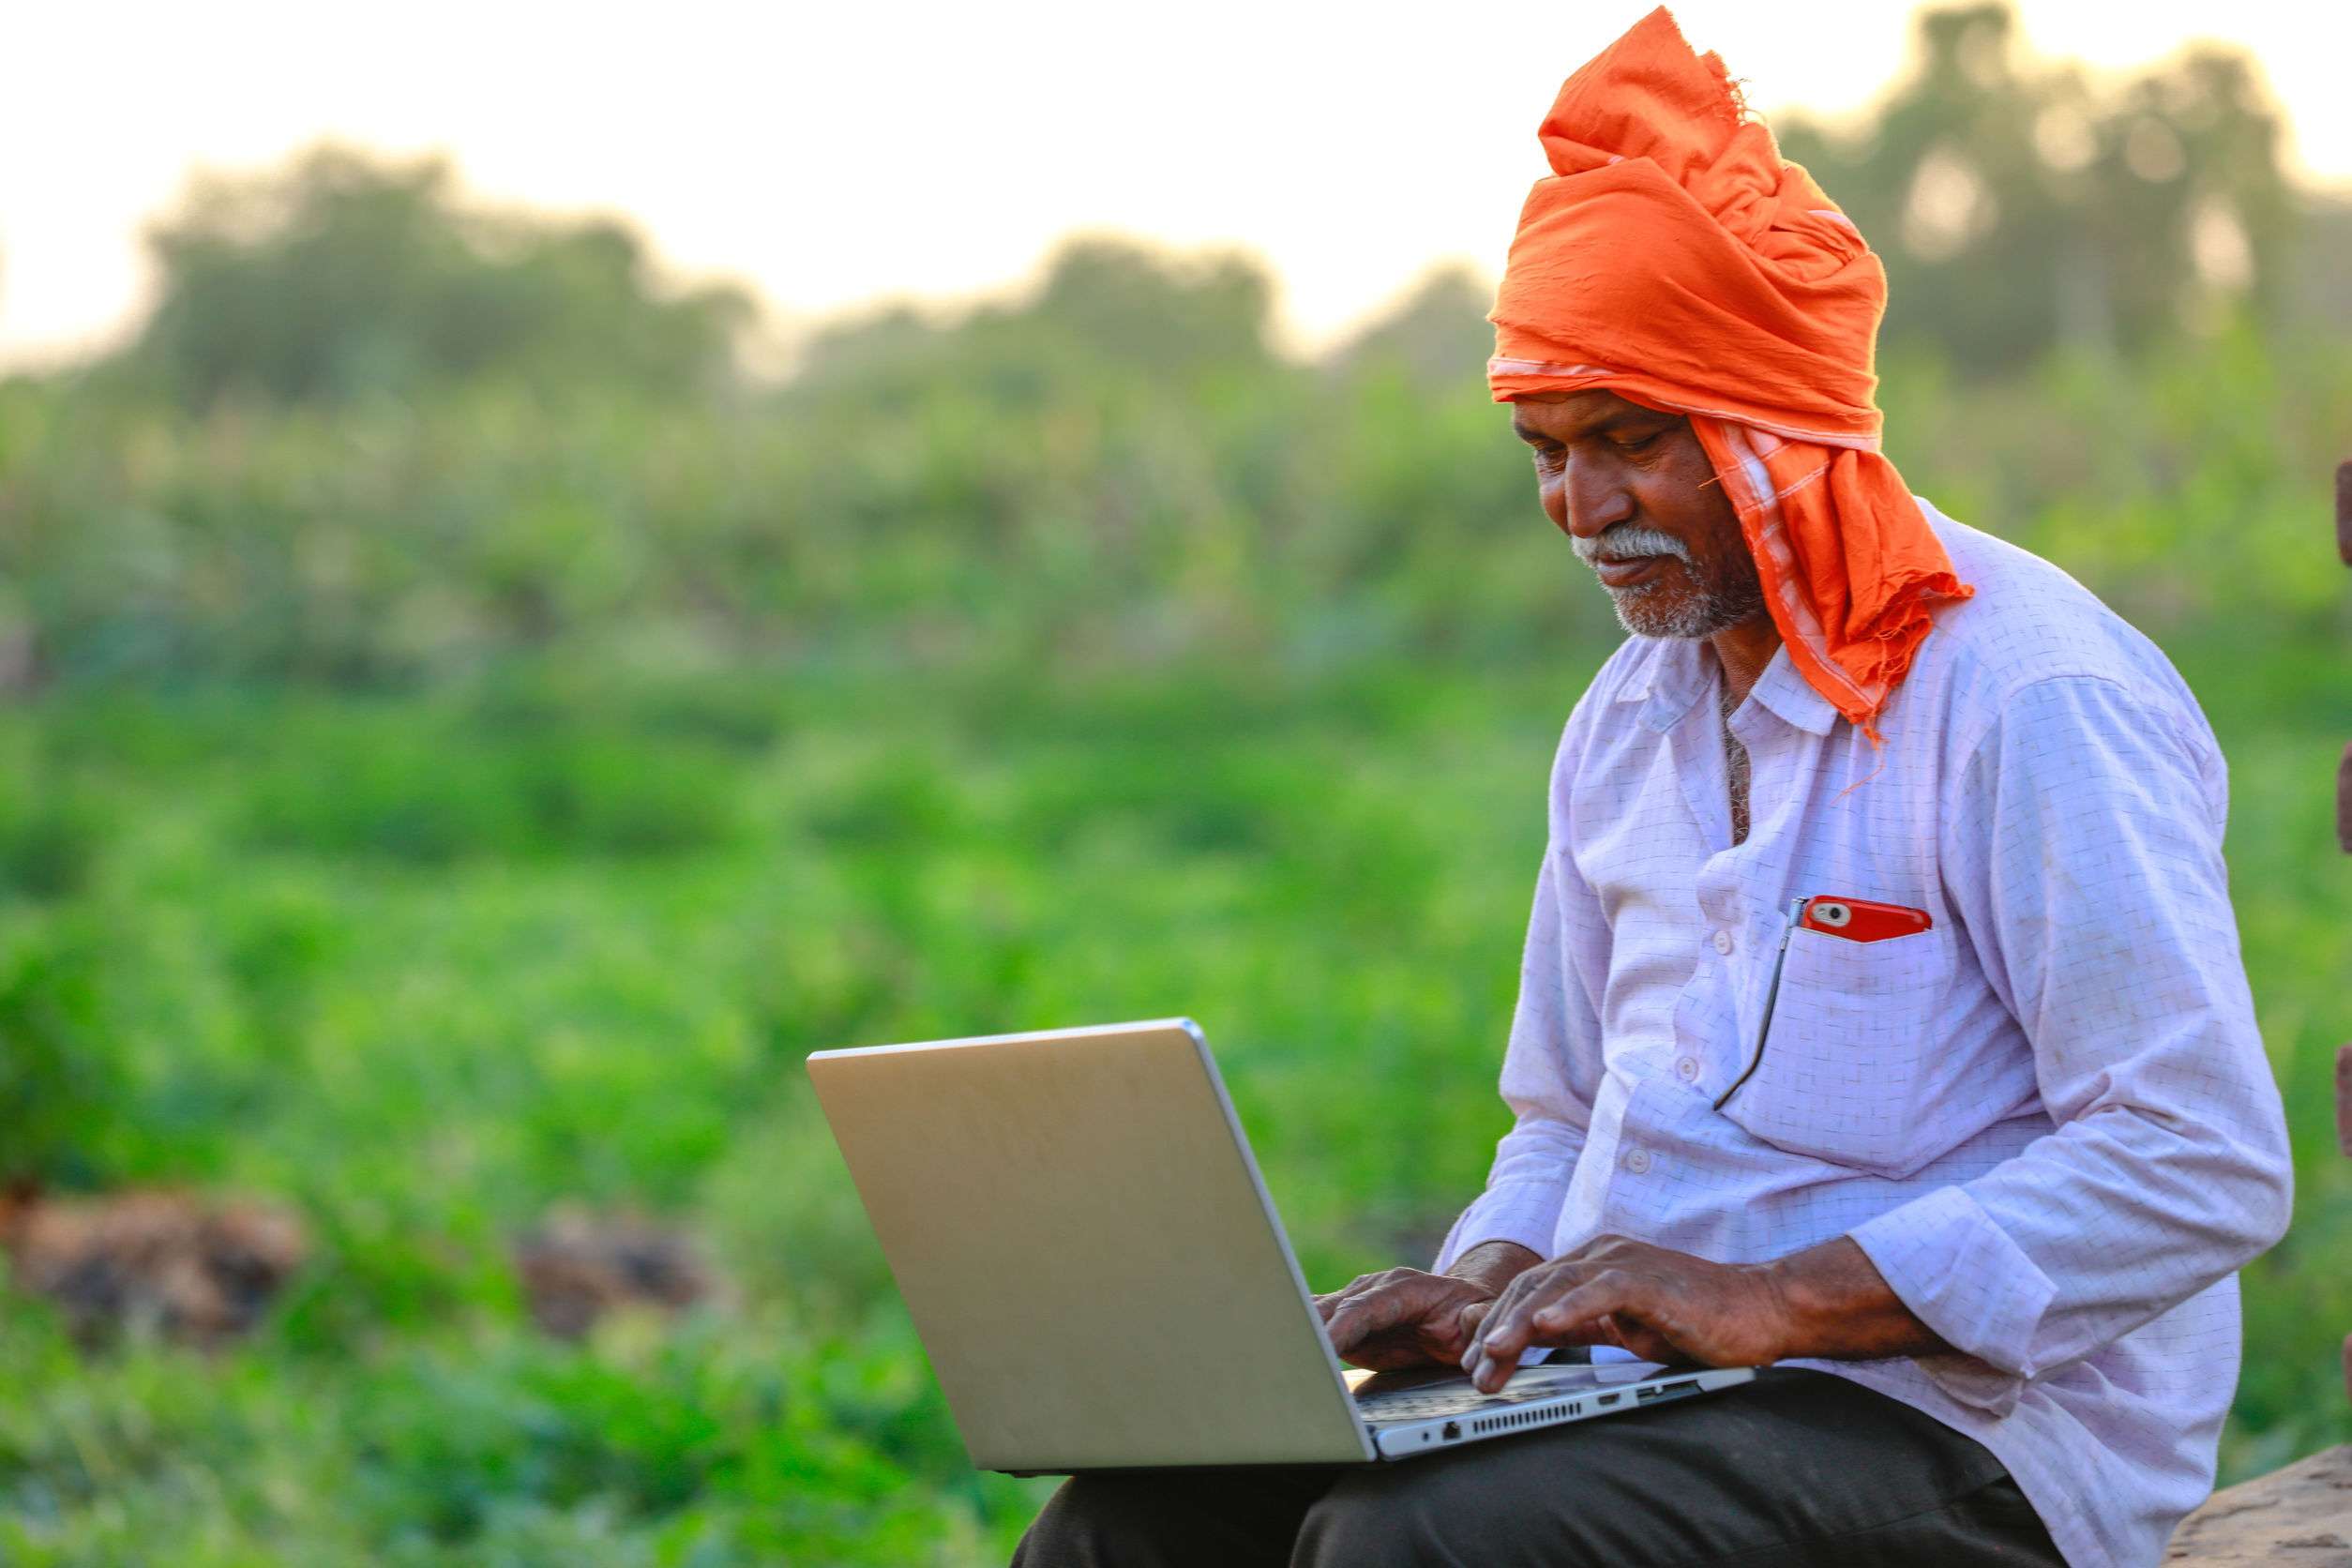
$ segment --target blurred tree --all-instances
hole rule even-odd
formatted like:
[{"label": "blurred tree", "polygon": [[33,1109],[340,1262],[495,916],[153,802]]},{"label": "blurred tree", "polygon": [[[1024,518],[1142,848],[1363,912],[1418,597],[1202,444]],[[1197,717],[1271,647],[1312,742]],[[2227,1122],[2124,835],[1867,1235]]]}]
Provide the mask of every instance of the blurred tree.
[{"label": "blurred tree", "polygon": [[907,397],[917,385],[949,380],[1028,405],[1071,390],[1085,398],[1104,383],[1144,383],[1171,389],[1198,387],[1204,378],[1261,373],[1274,362],[1270,332],[1274,283],[1260,262],[1238,252],[1171,253],[1120,236],[1087,236],[1065,241],[1049,256],[1034,289],[1008,304],[983,307],[952,323],[934,323],[906,307],[891,307],[820,332],[806,347],[797,380],[801,391]]},{"label": "blurred tree", "polygon": [[1377,317],[1331,356],[1332,368],[1353,375],[1380,367],[1390,367],[1417,386],[1455,390],[1466,381],[1483,390],[1485,362],[1493,350],[1493,332],[1485,318],[1494,297],[1494,283],[1467,263],[1443,263],[1425,273],[1390,310]]},{"label": "blurred tree", "polygon": [[2180,327],[2210,325],[2238,308],[2273,315],[2286,295],[2298,208],[2279,158],[2281,119],[2250,58],[2235,52],[2200,44],[2115,89],[2099,89],[2075,66],[2020,64],[2013,13],[2006,3],[1981,3],[1922,11],[1914,68],[1862,124],[1840,133],[1791,115],[1776,126],[1785,156],[1809,168],[1880,250],[1891,279],[1885,341],[1930,340],[1971,371],[2017,366],[2058,342],[2102,352],[2141,347]]},{"label": "blurred tree", "polygon": [[590,383],[671,393],[710,386],[732,374],[734,337],[754,312],[750,297],[730,285],[672,293],[659,288],[640,238],[611,219],[564,220],[463,206],[445,159],[396,162],[323,144],[279,171],[253,177],[198,176],[174,215],[151,228],[147,240],[160,274],[159,300],[123,368],[158,379],[179,396],[204,402],[229,391],[286,400],[332,400],[480,379],[509,379],[543,392]]},{"label": "blurred tree", "polygon": [[1192,256],[1170,256],[1122,238],[1088,237],[1063,243],[1050,263],[1033,311],[1035,322],[1069,347],[1100,358],[1158,372],[1188,376],[1223,369],[1253,369],[1266,362],[1274,285],[1261,262],[1239,252],[1213,251]]},{"label": "blurred tree", "polygon": [[2326,337],[2340,339],[2352,324],[2352,267],[2345,259],[2352,256],[2352,195],[2314,195],[2308,200],[2285,308],[2286,318]]}]

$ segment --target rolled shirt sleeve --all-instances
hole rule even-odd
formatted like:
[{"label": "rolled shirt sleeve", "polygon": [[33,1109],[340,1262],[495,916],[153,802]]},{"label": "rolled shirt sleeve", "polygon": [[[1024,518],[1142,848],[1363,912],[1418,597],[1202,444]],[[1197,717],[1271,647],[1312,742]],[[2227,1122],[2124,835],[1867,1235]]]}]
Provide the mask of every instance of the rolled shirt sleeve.
[{"label": "rolled shirt sleeve", "polygon": [[2021,1382],[2086,1356],[2204,1289],[2275,1242],[2287,1225],[2292,1176],[2281,1100],[2254,1022],[2221,852],[2226,797],[2219,754],[2200,717],[2165,710],[2101,677],[2054,676],[2030,683],[2005,701],[1954,773],[1942,849],[1945,884],[1990,983],[2031,1041],[2040,1093],[2056,1129],[1979,1178],[1933,1192],[1867,1221],[1850,1232],[1905,1303],[1959,1354],[1922,1358],[1921,1365],[1955,1399],[1996,1414],[2014,1404]]}]

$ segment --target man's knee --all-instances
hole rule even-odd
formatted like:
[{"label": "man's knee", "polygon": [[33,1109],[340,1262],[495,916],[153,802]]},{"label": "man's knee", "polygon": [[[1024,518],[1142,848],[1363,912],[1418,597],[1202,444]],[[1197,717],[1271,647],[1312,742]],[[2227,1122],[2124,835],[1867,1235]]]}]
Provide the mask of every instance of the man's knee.
[{"label": "man's knee", "polygon": [[[1521,1560],[1527,1556],[1526,1522],[1476,1466],[1449,1458],[1361,1472],[1340,1483],[1306,1512],[1291,1568],[1481,1568]],[[1554,1539],[1545,1543],[1542,1560],[1570,1568],[1586,1560],[1574,1541]]]},{"label": "man's knee", "polygon": [[1150,1487],[1130,1477],[1078,1476],[1057,1488],[1023,1537],[1012,1560],[1012,1568],[1076,1568],[1133,1560],[1137,1546],[1150,1543],[1160,1522],[1158,1501]]},{"label": "man's knee", "polygon": [[1123,1475],[1101,1474],[1075,1477],[1056,1491],[1027,1532],[1013,1560],[1015,1568],[1154,1568],[1213,1563],[1239,1568],[1279,1568],[1288,1562],[1302,1513],[1329,1482],[1328,1474],[1303,1468],[1228,1472],[1174,1470]]},{"label": "man's knee", "polygon": [[1354,1488],[1343,1484],[1309,1509],[1303,1524],[1292,1560],[1292,1568],[1401,1568],[1447,1560],[1429,1557],[1422,1538],[1426,1520],[1419,1505],[1385,1490]]}]

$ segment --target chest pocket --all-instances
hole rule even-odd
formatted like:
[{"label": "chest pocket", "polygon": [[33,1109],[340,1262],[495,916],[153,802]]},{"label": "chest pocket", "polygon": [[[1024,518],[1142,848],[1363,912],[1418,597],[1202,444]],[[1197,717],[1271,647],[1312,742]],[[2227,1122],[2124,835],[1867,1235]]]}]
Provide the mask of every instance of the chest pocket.
[{"label": "chest pocket", "polygon": [[1755,1137],[1791,1152],[1891,1175],[1914,1169],[1937,1151],[1931,1133],[1918,1123],[1937,1062],[1937,1030],[1954,959],[1953,935],[1942,923],[1927,930],[1866,944],[1800,928],[1791,937],[1768,1040],[1756,1071],[1724,1107],[1724,1114]]}]

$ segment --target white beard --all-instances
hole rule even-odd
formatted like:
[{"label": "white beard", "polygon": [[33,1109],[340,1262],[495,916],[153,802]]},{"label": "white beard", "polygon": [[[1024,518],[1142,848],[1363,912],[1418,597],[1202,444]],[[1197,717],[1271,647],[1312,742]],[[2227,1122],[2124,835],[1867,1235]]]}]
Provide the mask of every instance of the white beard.
[{"label": "white beard", "polygon": [[[1760,582],[1751,571],[1741,582],[1712,585],[1691,597],[1658,600],[1656,580],[1622,589],[1608,588],[1621,626],[1632,634],[1659,638],[1696,639],[1708,637],[1750,619],[1765,609]],[[1575,537],[1572,548],[1588,565],[1606,558],[1645,554],[1670,555],[1681,563],[1686,575],[1697,580],[1689,549],[1676,536],[1640,525],[1619,524],[1593,538]]]},{"label": "white beard", "polygon": [[1718,590],[1660,600],[1653,581],[1621,590],[1608,589],[1619,623],[1629,633],[1655,638],[1703,639],[1747,621],[1765,609],[1760,584],[1752,582],[1730,591]]}]

